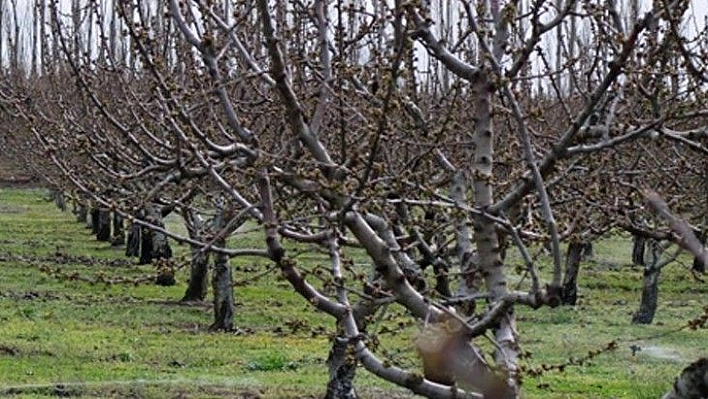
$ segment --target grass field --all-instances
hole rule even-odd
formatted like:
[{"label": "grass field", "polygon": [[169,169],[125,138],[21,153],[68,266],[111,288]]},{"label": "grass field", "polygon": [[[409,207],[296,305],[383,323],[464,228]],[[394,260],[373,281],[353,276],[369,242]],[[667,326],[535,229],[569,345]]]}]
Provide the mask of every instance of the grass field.
[{"label": "grass field", "polygon": [[[137,266],[123,255],[123,249],[96,242],[83,225],[76,223],[72,214],[58,212],[42,190],[0,189],[0,396],[30,398],[54,396],[160,398],[282,398],[321,397],[327,378],[326,359],[334,323],[325,315],[311,311],[311,307],[289,289],[288,284],[271,271],[267,262],[239,259],[233,261],[239,333],[209,333],[207,329],[212,320],[210,303],[185,305],[176,302],[185,291],[186,269],[178,270],[176,287],[126,283],[107,284],[99,281],[140,280],[155,272],[151,266]],[[577,365],[565,367],[564,372],[548,371],[539,376],[526,375],[523,382],[523,398],[659,398],[668,388],[679,371],[695,358],[708,355],[706,330],[692,331],[683,327],[691,319],[700,316],[707,302],[708,284],[696,281],[687,271],[687,261],[668,266],[662,277],[660,307],[653,326],[630,325],[631,315],[638,306],[642,272],[629,267],[629,240],[621,237],[596,244],[596,259],[581,266],[580,305],[561,309],[517,310],[521,348],[531,356],[522,363],[528,369],[565,363],[616,342],[618,348]],[[392,306],[381,320],[376,336],[385,350],[377,353],[395,364],[417,369],[419,363],[410,343],[419,326],[410,323],[401,310]],[[361,395],[368,398],[413,397],[405,391],[380,381],[362,369],[356,379]],[[633,355],[630,346],[637,345],[643,349]],[[186,253],[187,247],[175,247],[177,254]]]}]

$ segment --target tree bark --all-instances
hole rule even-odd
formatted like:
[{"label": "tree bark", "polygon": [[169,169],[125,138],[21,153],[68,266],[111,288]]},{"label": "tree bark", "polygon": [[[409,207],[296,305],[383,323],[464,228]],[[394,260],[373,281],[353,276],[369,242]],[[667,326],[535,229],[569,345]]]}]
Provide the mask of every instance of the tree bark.
[{"label": "tree bark", "polygon": [[[479,260],[473,250],[471,235],[468,226],[468,217],[460,217],[460,219],[456,220],[455,231],[457,258],[460,264],[461,276],[461,280],[458,289],[457,295],[461,297],[469,296],[476,293],[480,292],[483,284],[482,278],[482,274],[479,268]],[[466,193],[467,188],[467,180],[461,170],[457,170],[453,176],[451,187],[451,198],[458,203],[462,205],[467,205]],[[476,312],[475,302],[469,302],[460,306],[458,310],[464,314],[471,316]]]},{"label": "tree bark", "polygon": [[633,265],[638,266],[644,266],[644,258],[645,246],[646,238],[638,235],[633,235],[632,263]]},{"label": "tree bark", "polygon": [[640,305],[638,312],[633,315],[632,323],[637,324],[650,324],[653,320],[657,308],[658,298],[658,282],[661,269],[659,265],[662,249],[660,244],[657,240],[650,239],[646,244],[643,259],[644,268],[643,283]]},{"label": "tree bark", "polygon": [[[210,256],[209,252],[203,252],[201,246],[191,245],[190,277],[187,288],[184,295],[181,300],[182,302],[199,301],[205,300],[208,288],[208,265],[210,260]],[[206,228],[206,224],[199,213],[193,210],[183,210],[182,215],[190,238],[200,241],[205,241],[204,232]]]},{"label": "tree bark", "polygon": [[[0,29],[0,54],[5,54],[5,47],[6,39],[4,29]],[[0,0],[0,21],[5,21],[5,17],[6,13],[5,14],[6,5],[4,0]],[[2,69],[4,65],[3,61],[5,57],[0,57],[0,69]]]},{"label": "tree bark", "polygon": [[[485,74],[481,73],[471,84],[474,95],[474,131],[472,136],[474,205],[479,209],[487,209],[493,205],[493,146],[492,109],[491,104],[493,84]],[[475,215],[473,220],[474,236],[479,258],[479,267],[492,301],[498,300],[509,293],[500,250],[500,245],[495,222],[490,222],[484,215]],[[518,350],[516,325],[513,307],[511,307],[500,318],[494,330],[494,338],[497,344],[495,358],[497,365],[504,374],[506,386],[503,390],[503,397],[518,397]]]},{"label": "tree bark", "polygon": [[88,211],[85,205],[81,204],[79,204],[77,208],[76,214],[77,216],[77,222],[82,223],[88,225]]},{"label": "tree bark", "polygon": [[46,6],[45,2],[41,1],[37,3],[38,14],[39,32],[39,44],[40,48],[39,55],[39,64],[41,69],[36,72],[41,75],[41,71],[47,71],[48,54],[49,48],[48,43],[48,39],[46,31],[47,26],[46,15]]},{"label": "tree bark", "polygon": [[349,346],[348,339],[337,335],[333,340],[333,344],[328,359],[330,378],[327,387],[327,391],[325,395],[325,399],[357,399],[358,397],[354,388],[353,382],[355,375],[357,364],[356,358],[352,355],[347,353],[347,349]]},{"label": "tree bark", "polygon": [[[339,321],[337,327],[338,334],[335,338],[327,360],[330,378],[327,385],[327,391],[324,399],[354,399],[358,398],[353,382],[356,374],[356,370],[358,363],[355,356],[346,349],[354,345],[341,333],[344,329]],[[367,317],[371,315],[376,311],[377,307],[371,300],[361,300],[353,307],[352,312],[358,328],[361,334],[366,334]],[[380,279],[378,283],[385,284]]]},{"label": "tree bark", "polygon": [[[153,252],[152,254],[154,259],[168,259],[172,258],[172,251],[168,239],[167,235],[161,232],[157,231],[152,231],[153,248]],[[161,221],[157,225],[160,227],[164,227]]]},{"label": "tree bark", "polygon": [[[212,287],[214,295],[214,323],[210,326],[210,330],[215,331],[232,331],[234,328],[233,322],[234,308],[232,277],[228,256],[221,253],[216,253],[215,258],[212,280]],[[215,245],[219,247],[225,247],[225,241],[223,238],[215,241]]]},{"label": "tree bark", "polygon": [[578,289],[577,284],[577,278],[579,271],[581,259],[587,244],[576,242],[570,242],[567,249],[566,262],[566,266],[562,285],[563,287],[561,298],[561,303],[564,305],[576,306],[577,298],[577,293]]},{"label": "tree bark", "polygon": [[657,308],[658,298],[658,282],[661,269],[657,269],[652,267],[647,267],[644,271],[642,292],[640,306],[638,312],[633,315],[632,323],[637,324],[648,324],[652,323]]},{"label": "tree bark", "polygon": [[139,256],[140,254],[141,233],[141,229],[139,225],[133,223],[130,228],[128,232],[126,251],[125,255],[129,257]]},{"label": "tree bark", "polygon": [[149,229],[145,227],[140,227],[140,250],[139,265],[151,264],[153,257],[153,243],[152,238],[153,232]]},{"label": "tree bark", "polygon": [[208,272],[209,254],[201,252],[199,247],[194,246],[191,250],[192,258],[190,266],[190,277],[187,289],[184,295],[180,301],[183,302],[198,301],[202,301],[206,298],[208,286]]},{"label": "tree bark", "polygon": [[92,208],[90,212],[91,218],[91,230],[92,234],[98,234],[99,228],[99,209],[97,208]]},{"label": "tree bark", "polygon": [[23,41],[21,38],[21,25],[18,11],[19,3],[11,1],[12,9],[12,24],[14,28],[14,35],[11,50],[11,73],[18,76],[22,73],[21,70],[22,60],[21,58],[23,55],[20,49]]},{"label": "tree bark", "polygon": [[97,212],[97,222],[96,239],[101,242],[106,242],[110,241],[111,235],[111,225],[110,212],[108,209],[100,208]]},{"label": "tree bark", "polygon": [[113,236],[111,240],[113,246],[119,246],[125,244],[124,227],[124,222],[122,216],[114,211],[112,220],[113,224]]},{"label": "tree bark", "polygon": [[81,45],[81,24],[82,20],[81,15],[81,2],[78,0],[72,0],[71,5],[72,3],[71,11],[73,26],[73,55],[74,61],[77,65],[80,64],[80,57],[82,52]]},{"label": "tree bark", "polygon": [[[161,232],[152,230],[146,227],[141,227],[140,232],[141,240],[141,247],[139,265],[147,264],[151,263],[153,259],[168,259],[172,257],[172,252],[166,235]],[[165,227],[161,220],[162,216],[160,210],[152,209],[147,219],[150,222],[156,226],[161,227]]]}]

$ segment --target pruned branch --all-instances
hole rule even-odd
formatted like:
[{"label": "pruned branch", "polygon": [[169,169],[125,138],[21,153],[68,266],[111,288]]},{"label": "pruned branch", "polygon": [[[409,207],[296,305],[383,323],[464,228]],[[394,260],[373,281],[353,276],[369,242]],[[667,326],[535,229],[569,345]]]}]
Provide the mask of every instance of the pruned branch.
[{"label": "pruned branch", "polygon": [[683,248],[689,251],[696,257],[702,260],[704,264],[708,264],[708,251],[699,241],[686,221],[672,214],[668,206],[658,193],[650,189],[643,189],[642,193],[651,211],[656,215],[666,221],[673,232],[679,236],[677,243]]}]

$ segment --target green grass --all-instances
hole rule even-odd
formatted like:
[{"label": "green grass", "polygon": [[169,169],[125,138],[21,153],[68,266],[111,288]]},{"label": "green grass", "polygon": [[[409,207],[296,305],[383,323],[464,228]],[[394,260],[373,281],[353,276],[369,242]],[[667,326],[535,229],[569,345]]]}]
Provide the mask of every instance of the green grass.
[{"label": "green grass", "polygon": [[[690,319],[701,315],[706,304],[707,285],[694,279],[689,271],[691,259],[684,258],[664,269],[660,285],[659,306],[652,325],[638,326],[630,323],[632,315],[638,308],[642,282],[642,270],[632,268],[629,259],[631,239],[619,236],[596,244],[594,261],[582,263],[580,275],[580,299],[577,306],[535,310],[517,308],[522,348],[534,353],[529,363],[534,365],[563,363],[570,358],[578,358],[613,341],[617,343],[617,349],[600,355],[581,366],[568,367],[563,373],[549,372],[538,378],[527,378],[524,391],[529,398],[659,398],[666,392],[681,369],[699,357],[708,355],[705,345],[706,333],[683,328]],[[633,356],[631,345],[637,345],[643,348]]]},{"label": "green grass", "polygon": [[[138,266],[124,260],[123,251],[95,241],[84,226],[75,222],[73,215],[57,211],[42,190],[0,190],[0,395],[27,398],[55,396],[164,398],[169,397],[320,397],[327,380],[326,360],[334,322],[293,293],[288,284],[272,272],[262,275],[269,265],[262,260],[232,259],[237,285],[235,289],[237,334],[207,332],[212,316],[209,304],[182,305],[176,302],[184,294],[187,269],[177,270],[177,286],[91,283],[101,276],[107,279],[139,279],[155,272],[151,266]],[[528,369],[566,362],[616,341],[617,350],[600,355],[580,365],[568,366],[563,373],[550,370],[537,377],[525,376],[522,390],[525,398],[658,398],[670,386],[675,375],[692,360],[705,353],[705,331],[678,330],[686,321],[701,314],[708,287],[692,279],[685,266],[671,265],[663,274],[659,310],[653,326],[634,326],[629,321],[638,304],[642,272],[629,268],[629,239],[621,237],[598,243],[595,261],[582,264],[579,306],[556,309],[517,309],[521,348],[532,355],[521,363]],[[391,306],[379,326],[400,333],[378,333],[379,355],[408,369],[420,367],[410,341],[418,329],[399,307]],[[407,392],[376,379],[362,369],[356,380],[364,397],[411,397]],[[304,256],[299,260],[306,268],[314,268],[318,259]],[[645,348],[633,357],[629,346],[635,344]],[[186,254],[188,247],[173,246],[178,256]],[[66,278],[74,272],[92,282]],[[542,261],[542,272],[548,274],[547,260]],[[480,338],[479,342],[489,351],[492,347]],[[172,218],[169,225],[176,226],[179,218]]]}]

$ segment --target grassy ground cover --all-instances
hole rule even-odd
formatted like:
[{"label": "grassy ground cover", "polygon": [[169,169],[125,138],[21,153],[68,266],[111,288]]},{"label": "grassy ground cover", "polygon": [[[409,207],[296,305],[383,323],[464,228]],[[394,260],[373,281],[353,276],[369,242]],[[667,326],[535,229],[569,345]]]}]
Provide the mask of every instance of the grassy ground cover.
[{"label": "grassy ground cover", "polygon": [[[188,398],[320,397],[327,379],[326,360],[333,323],[327,316],[312,311],[263,261],[233,260],[239,333],[208,333],[212,317],[209,303],[184,305],[177,302],[185,290],[186,269],[178,270],[176,287],[161,287],[151,284],[108,284],[102,281],[133,279],[138,281],[155,272],[151,266],[138,266],[123,256],[123,249],[96,242],[83,225],[76,223],[72,214],[57,211],[42,190],[0,189],[0,392],[0,396],[28,397],[69,396],[83,397]],[[687,271],[687,261],[667,267],[662,279],[659,310],[653,326],[630,325],[631,314],[638,306],[642,272],[629,267],[629,240],[621,237],[597,243],[595,260],[582,265],[580,305],[558,309],[518,310],[520,345],[529,356],[521,362],[528,371],[579,359],[614,342],[618,349],[564,368],[563,372],[525,373],[524,398],[659,398],[679,371],[698,356],[707,355],[705,330],[692,331],[683,327],[687,321],[702,314],[708,286],[695,280]],[[419,366],[410,341],[420,326],[410,323],[401,310],[392,305],[377,325],[375,337],[381,343],[379,353],[393,363],[412,368]],[[377,380],[362,370],[357,379],[363,397],[411,397],[406,392]],[[188,248],[175,246],[177,254],[185,254]],[[491,350],[490,343],[479,342]],[[633,354],[632,347],[642,349]]]}]

